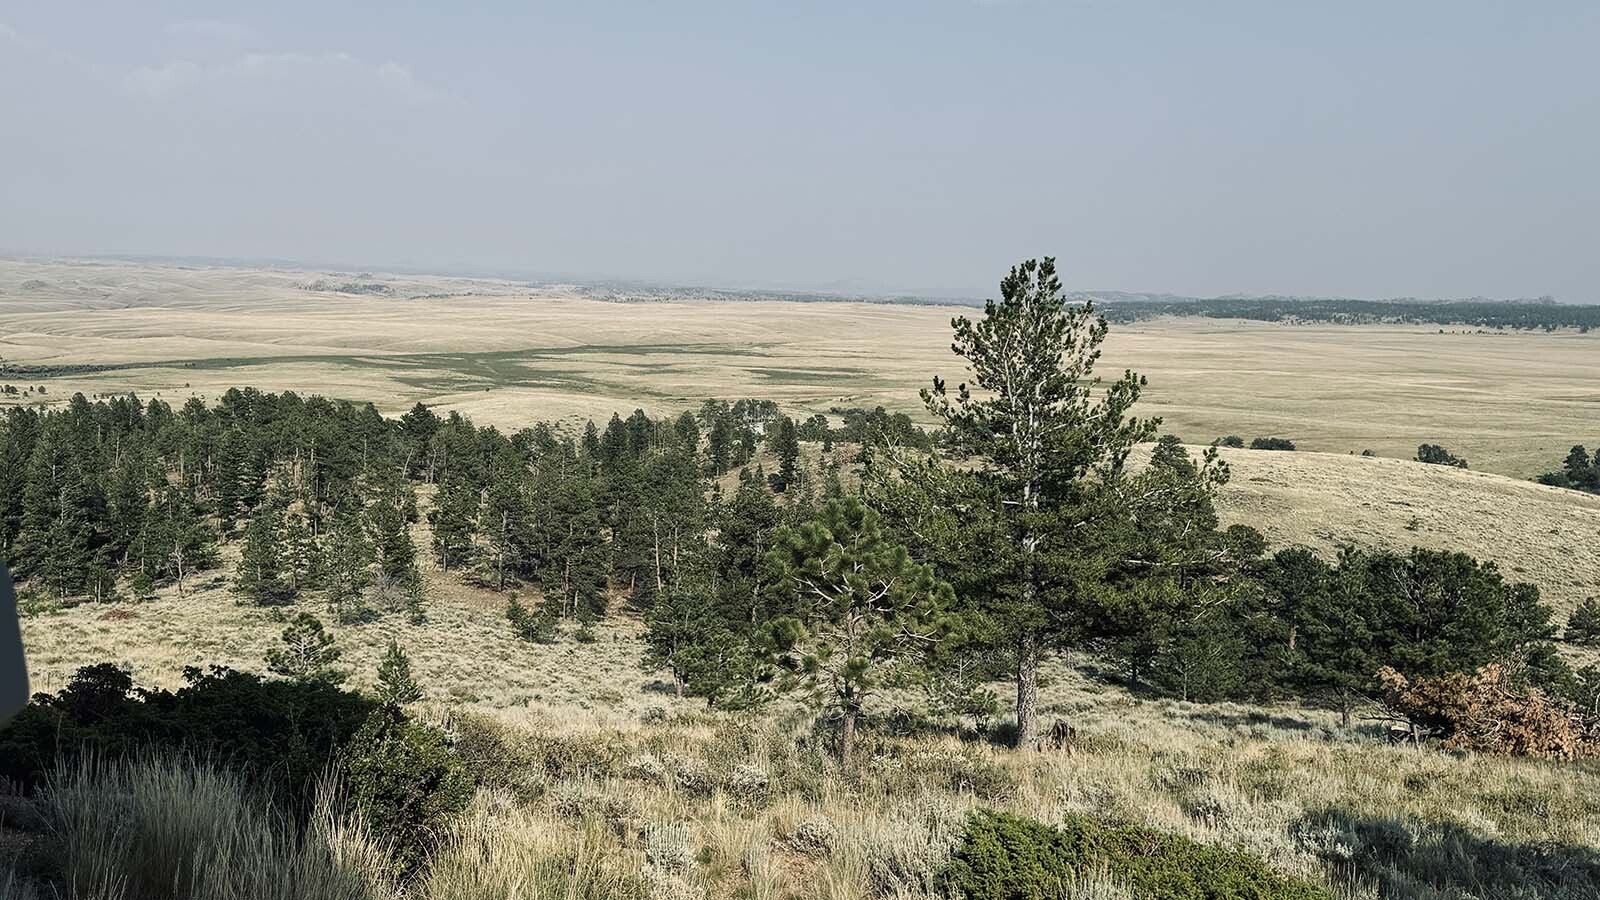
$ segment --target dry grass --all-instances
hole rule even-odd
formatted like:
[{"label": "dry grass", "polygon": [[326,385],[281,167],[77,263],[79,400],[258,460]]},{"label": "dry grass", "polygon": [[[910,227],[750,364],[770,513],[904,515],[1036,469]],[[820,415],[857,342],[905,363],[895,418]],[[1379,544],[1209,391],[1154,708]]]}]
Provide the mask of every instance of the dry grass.
[{"label": "dry grass", "polygon": [[[370,297],[304,291],[319,273],[139,265],[0,261],[0,357],[18,362],[144,364],[110,371],[49,378],[50,397],[135,391],[172,400],[246,384],[372,401],[394,414],[419,401],[462,411],[483,422],[516,429],[538,418],[603,417],[639,406],[655,414],[681,410],[708,396],[767,396],[796,411],[822,411],[833,405],[878,405],[920,414],[915,392],[935,374],[961,375],[948,348],[951,308],[825,303],[603,303],[486,279],[383,276],[394,296]],[[1572,443],[1600,441],[1594,430],[1600,394],[1600,334],[1441,334],[1437,328],[1297,326],[1187,319],[1115,327],[1106,349],[1106,369],[1135,368],[1151,378],[1145,411],[1165,416],[1170,430],[1199,443],[1224,434],[1289,436],[1306,449],[1343,453],[1371,449],[1383,456],[1409,458],[1421,442],[1440,443],[1471,460],[1474,468],[1524,477],[1555,467]]]},{"label": "dry grass", "polygon": [[[1082,737],[1076,753],[1027,756],[946,736],[872,739],[867,763],[854,776],[841,774],[805,732],[779,716],[749,721],[685,711],[654,725],[602,714],[524,715],[496,729],[503,750],[491,760],[490,781],[455,828],[426,877],[407,888],[416,900],[522,898],[792,898],[848,900],[929,898],[968,810],[985,805],[1052,823],[1074,813],[1140,822],[1203,841],[1243,846],[1286,873],[1331,885],[1342,897],[1466,900],[1470,897],[1582,898],[1600,885],[1600,768],[1472,757],[1383,746],[1332,731],[1316,714],[1144,702],[1081,683],[1070,688]],[[290,879],[338,886],[346,898],[391,897],[374,844],[348,823],[324,814],[306,844],[255,833],[271,824],[241,786],[223,774],[159,761],[73,772],[51,798],[48,819],[67,840],[66,862],[93,886],[108,872],[131,872],[135,885],[179,877],[252,886],[264,871],[283,873],[282,894],[250,888],[228,897],[299,897]],[[1117,896],[1107,873],[1086,872],[1079,897]],[[368,894],[349,890],[350,874],[365,873]],[[764,789],[751,791],[752,771],[763,775]]]}]

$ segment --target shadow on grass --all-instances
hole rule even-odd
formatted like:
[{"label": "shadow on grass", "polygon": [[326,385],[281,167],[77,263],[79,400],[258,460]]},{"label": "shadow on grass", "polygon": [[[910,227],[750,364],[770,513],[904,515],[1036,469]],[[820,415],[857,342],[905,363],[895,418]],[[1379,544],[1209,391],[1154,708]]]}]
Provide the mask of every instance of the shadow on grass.
[{"label": "shadow on grass", "polygon": [[1425,823],[1407,819],[1358,815],[1342,810],[1328,810],[1307,816],[1297,828],[1301,841],[1328,864],[1337,876],[1351,883],[1376,884],[1380,896],[1400,900],[1477,900],[1481,898],[1516,898],[1520,900],[1574,900],[1600,897],[1600,853],[1592,848],[1551,843],[1514,844],[1481,837],[1453,823]]}]

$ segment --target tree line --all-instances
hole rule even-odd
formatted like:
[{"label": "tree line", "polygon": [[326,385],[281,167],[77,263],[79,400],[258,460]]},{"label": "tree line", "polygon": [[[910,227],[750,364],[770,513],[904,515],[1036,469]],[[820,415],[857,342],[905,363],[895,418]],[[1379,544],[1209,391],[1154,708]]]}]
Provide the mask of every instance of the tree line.
[{"label": "tree line", "polygon": [[1568,327],[1585,333],[1600,326],[1600,306],[1558,303],[1548,298],[1532,301],[1512,301],[1473,299],[1444,301],[1327,299],[1288,297],[1262,297],[1258,298],[1229,298],[1117,301],[1103,306],[1106,316],[1116,322],[1130,322],[1165,316],[1192,316],[1295,323],[1366,324],[1419,324],[1498,329],[1553,331]]}]

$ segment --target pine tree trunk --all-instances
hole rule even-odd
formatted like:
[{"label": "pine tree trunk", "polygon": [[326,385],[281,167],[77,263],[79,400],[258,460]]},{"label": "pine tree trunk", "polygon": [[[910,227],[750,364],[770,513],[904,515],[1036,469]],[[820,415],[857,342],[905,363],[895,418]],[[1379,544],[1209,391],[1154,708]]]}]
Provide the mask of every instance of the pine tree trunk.
[{"label": "pine tree trunk", "polygon": [[840,741],[840,758],[842,770],[848,773],[852,771],[856,726],[859,711],[854,704],[848,704],[844,707]]},{"label": "pine tree trunk", "polygon": [[1017,692],[1016,709],[1017,730],[1016,737],[1016,748],[1026,750],[1039,750],[1038,697],[1038,674],[1039,654],[1036,636],[1030,632],[1024,635],[1019,643],[1016,679]]}]

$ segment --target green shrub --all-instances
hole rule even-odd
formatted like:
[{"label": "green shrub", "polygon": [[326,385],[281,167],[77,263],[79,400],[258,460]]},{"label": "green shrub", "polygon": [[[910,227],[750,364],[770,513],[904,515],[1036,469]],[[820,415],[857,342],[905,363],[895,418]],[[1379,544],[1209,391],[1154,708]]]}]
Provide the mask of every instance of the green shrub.
[{"label": "green shrub", "polygon": [[1139,826],[1108,824],[1073,815],[1059,828],[1003,813],[980,810],[972,818],[941,879],[947,894],[969,900],[1037,900],[1067,896],[1081,878],[1103,873],[1143,900],[1246,900],[1332,900],[1328,891],[1276,873],[1257,857],[1238,849],[1201,844],[1179,836]]},{"label": "green shrub", "polygon": [[1600,645],[1600,599],[1590,597],[1581,602],[1570,614],[1564,636],[1567,642],[1590,646]]},{"label": "green shrub", "polygon": [[204,673],[195,668],[185,669],[186,686],[175,692],[138,689],[126,672],[109,663],[83,667],[57,695],[41,694],[0,733],[0,775],[29,788],[52,770],[58,756],[69,759],[88,749],[109,760],[147,749],[187,751],[248,771],[303,810],[309,806],[315,782],[375,706],[369,699],[321,681],[269,681],[252,674],[216,667]]},{"label": "green shrub", "polygon": [[391,707],[374,712],[349,743],[344,758],[350,795],[355,808],[375,831],[393,840],[396,859],[403,872],[416,870],[436,844],[450,818],[465,809],[474,789],[472,777],[442,730],[410,720]]}]

